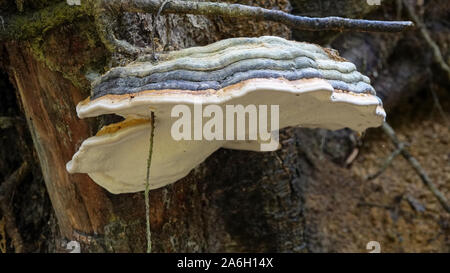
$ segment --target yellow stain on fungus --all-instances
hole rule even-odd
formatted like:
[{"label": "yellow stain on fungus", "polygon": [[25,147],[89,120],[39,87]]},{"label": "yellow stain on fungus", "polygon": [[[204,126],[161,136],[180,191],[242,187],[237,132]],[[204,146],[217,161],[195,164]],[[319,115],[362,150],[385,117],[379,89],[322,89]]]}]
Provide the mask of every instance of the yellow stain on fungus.
[{"label": "yellow stain on fungus", "polygon": [[96,136],[100,136],[108,134],[112,134],[120,130],[121,129],[133,126],[139,125],[145,123],[147,123],[151,120],[147,119],[126,119],[126,120],[116,123],[111,124],[103,127],[97,132]]}]

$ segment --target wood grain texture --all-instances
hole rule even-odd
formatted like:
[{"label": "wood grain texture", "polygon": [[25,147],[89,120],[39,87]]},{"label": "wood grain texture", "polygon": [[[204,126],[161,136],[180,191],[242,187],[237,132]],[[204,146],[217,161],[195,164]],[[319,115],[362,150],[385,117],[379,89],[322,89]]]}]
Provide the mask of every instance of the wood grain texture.
[{"label": "wood grain texture", "polygon": [[90,233],[99,232],[101,227],[108,215],[103,213],[104,195],[98,187],[92,184],[89,178],[84,175],[76,175],[70,178],[64,170],[65,161],[71,157],[71,153],[81,140],[89,135],[89,128],[87,123],[77,120],[74,108],[76,102],[82,98],[82,93],[67,80],[62,79],[60,74],[51,71],[41,63],[35,60],[28,49],[16,44],[9,44],[8,53],[10,57],[13,79],[20,96],[29,127],[32,128],[32,136],[39,158],[48,190],[64,236],[71,237],[74,230]]}]

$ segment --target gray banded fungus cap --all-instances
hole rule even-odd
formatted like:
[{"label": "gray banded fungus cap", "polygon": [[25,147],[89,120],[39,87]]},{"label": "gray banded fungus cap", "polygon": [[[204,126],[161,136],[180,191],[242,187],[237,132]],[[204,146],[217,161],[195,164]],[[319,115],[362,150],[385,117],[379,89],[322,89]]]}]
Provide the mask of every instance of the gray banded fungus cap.
[{"label": "gray banded fungus cap", "polygon": [[220,147],[247,150],[259,150],[260,140],[233,141],[224,139],[176,140],[171,133],[172,126],[176,119],[170,114],[175,105],[185,105],[194,112],[196,106],[218,105],[225,112],[226,105],[268,105],[279,105],[279,128],[294,126],[329,129],[334,130],[347,127],[360,132],[369,127],[381,126],[385,116],[381,101],[376,95],[369,79],[357,71],[355,65],[338,56],[334,51],[313,44],[291,41],[276,37],[267,36],[256,38],[236,38],[223,40],[204,47],[195,47],[163,54],[158,63],[135,62],[123,67],[115,67],[93,83],[91,97],[77,104],[77,112],[80,118],[93,117],[106,114],[115,114],[124,117],[124,121],[103,127],[96,135],[85,140],[66,167],[70,173],[86,173],[97,183],[113,193],[135,192],[144,190],[151,124],[149,118],[152,110],[156,114],[150,182],[150,188],[154,189],[178,181]]}]

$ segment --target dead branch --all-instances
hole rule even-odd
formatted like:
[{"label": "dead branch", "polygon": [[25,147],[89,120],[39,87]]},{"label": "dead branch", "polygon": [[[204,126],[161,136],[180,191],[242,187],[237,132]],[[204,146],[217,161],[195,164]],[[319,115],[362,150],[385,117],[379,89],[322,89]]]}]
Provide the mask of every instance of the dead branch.
[{"label": "dead branch", "polygon": [[[33,13],[6,16],[2,16],[5,28],[0,28],[0,40],[7,40],[11,39],[18,40],[27,39],[39,36],[46,31],[64,23],[69,23],[86,15],[95,17],[102,28],[101,32],[105,37],[109,36],[108,32],[114,24],[115,18],[112,14],[116,15],[125,12],[156,13],[163,4],[165,0],[87,0],[82,2],[82,6],[71,6],[64,2],[42,9]],[[211,16],[219,16],[235,18],[247,18],[276,22],[286,25],[294,29],[317,31],[331,30],[340,31],[386,32],[400,32],[411,28],[415,25],[409,21],[381,21],[332,17],[316,18],[294,15],[278,10],[272,10],[251,6],[214,2],[202,2],[171,0],[164,7],[163,14],[189,14]],[[130,44],[121,44],[126,48]],[[109,37],[111,41],[120,42]]]},{"label": "dead branch", "polygon": [[107,12],[100,12],[95,18],[95,23],[97,30],[97,32],[102,42],[110,52],[114,52],[125,53],[132,56],[140,54],[140,53],[145,54],[151,53],[151,48],[142,48],[134,46],[128,42],[124,40],[117,39],[114,33],[114,30],[117,24],[117,19],[112,15]]},{"label": "dead branch", "polygon": [[117,51],[133,55],[140,53],[148,53],[149,49],[136,47],[125,41],[116,39],[113,33],[113,26],[115,23],[115,17],[111,15],[122,12],[161,13],[188,14],[212,16],[219,16],[235,18],[249,18],[260,21],[263,20],[281,23],[294,29],[313,31],[333,30],[338,31],[387,32],[399,32],[412,28],[414,24],[409,21],[380,21],[334,17],[314,18],[294,15],[278,10],[271,10],[258,7],[249,6],[238,4],[234,4],[211,2],[201,2],[172,0],[168,1],[164,0],[103,0],[97,10],[98,14],[97,27],[102,40],[109,49],[113,51]]},{"label": "dead branch", "polygon": [[16,221],[11,203],[11,197],[13,193],[19,184],[25,179],[26,175],[30,172],[30,168],[29,164],[25,161],[20,167],[3,182],[0,186],[0,209],[2,213],[5,220],[5,228],[7,233],[11,239],[16,253],[20,253],[24,251],[24,246],[22,238],[16,224]]},{"label": "dead branch", "polygon": [[[446,211],[450,214],[450,206],[445,196],[440,192],[436,186],[429,177],[418,161],[411,155],[407,149],[403,148],[400,152],[404,158],[408,161],[416,172],[420,177],[425,186],[429,187],[428,188],[438,200]],[[391,126],[385,121],[382,126],[383,131],[386,133],[398,149],[400,149],[402,143],[398,138],[395,132]]]},{"label": "dead branch", "polygon": [[427,29],[423,23],[419,18],[415,12],[412,6],[405,0],[403,0],[403,3],[405,7],[409,17],[412,19],[417,26],[420,31],[421,34],[425,41],[431,49],[432,51],[435,62],[440,66],[443,71],[447,73],[447,76],[450,81],[450,67],[445,61],[438,46],[433,40],[430,35]]},{"label": "dead branch", "polygon": [[154,24],[153,22],[153,27],[151,35],[152,51],[152,58],[155,62],[157,59],[157,58],[155,54],[156,50],[156,45],[154,36],[156,32],[156,20],[158,18],[165,7],[171,0],[164,0],[160,6],[154,20],[155,20]]},{"label": "dead branch", "polygon": [[[271,10],[258,7],[249,6],[238,4],[232,4],[216,2],[207,2],[185,1],[174,0],[168,2],[163,13],[189,14],[213,16],[221,16],[235,18],[251,18],[257,20],[271,21],[281,23],[295,29],[315,31],[333,30],[338,31],[350,30],[354,31],[373,32],[399,32],[413,27],[413,23],[409,21],[382,21],[355,19],[336,17],[314,18],[294,15],[278,10]],[[103,0],[102,5],[111,9],[133,12],[155,13],[165,0]]]}]

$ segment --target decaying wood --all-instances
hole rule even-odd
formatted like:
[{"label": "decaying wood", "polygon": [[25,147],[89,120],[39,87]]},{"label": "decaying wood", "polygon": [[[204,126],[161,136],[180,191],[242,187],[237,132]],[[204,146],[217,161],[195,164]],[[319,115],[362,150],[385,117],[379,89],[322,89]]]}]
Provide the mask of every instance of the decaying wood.
[{"label": "decaying wood", "polygon": [[[87,124],[77,120],[76,113],[70,109],[75,107],[76,103],[83,98],[81,91],[73,86],[66,80],[61,80],[60,75],[56,72],[51,71],[33,58],[28,49],[11,45],[9,53],[11,64],[11,73],[13,82],[20,96],[29,127],[33,130],[32,136],[38,154],[47,188],[58,219],[62,235],[68,238],[72,238],[76,230],[91,234],[103,231],[104,222],[109,217],[104,207],[108,205],[105,195],[96,185],[92,185],[90,179],[84,175],[75,175],[69,178],[65,170],[65,165],[77,143],[88,136],[90,132]],[[45,97],[53,98],[51,104],[45,100],[36,100]],[[42,78],[34,77],[30,75],[46,75]]]}]

